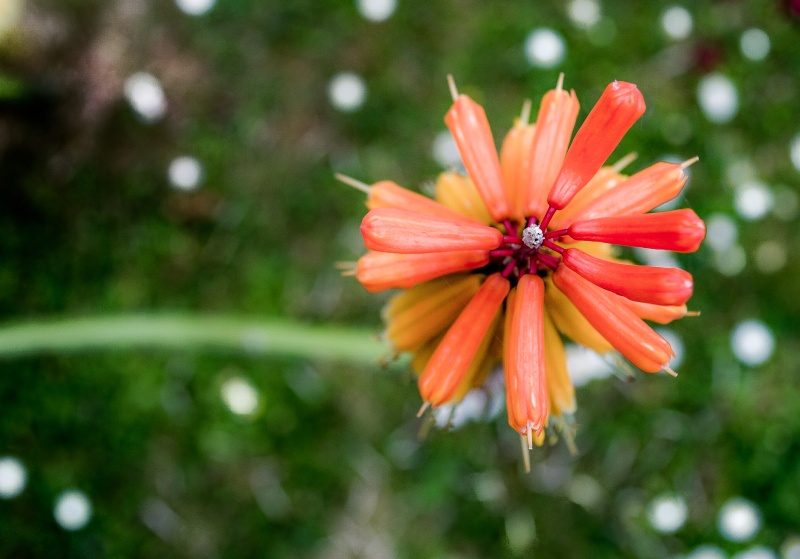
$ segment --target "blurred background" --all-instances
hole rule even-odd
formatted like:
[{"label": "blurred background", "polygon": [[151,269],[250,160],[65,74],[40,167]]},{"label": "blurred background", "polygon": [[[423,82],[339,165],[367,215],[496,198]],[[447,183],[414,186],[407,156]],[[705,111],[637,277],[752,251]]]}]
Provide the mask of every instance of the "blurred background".
[{"label": "blurred background", "polygon": [[[207,351],[197,347],[0,355],[0,557],[228,557],[389,558],[570,557],[792,559],[800,558],[800,448],[798,194],[800,187],[800,5],[794,1],[624,2],[620,0],[520,1],[292,0],[0,0],[0,315],[5,326],[64,318],[171,313],[279,319],[303,332],[316,326],[363,337],[363,358],[290,357],[239,345]],[[645,263],[675,259],[696,277],[691,309],[703,312],[662,330],[677,350],[679,377],[642,375],[627,383],[592,355],[569,350],[578,393],[576,456],[562,442],[532,452],[533,473],[523,474],[518,440],[489,396],[477,393],[454,417],[452,430],[431,429],[422,442],[415,380],[403,364],[385,369],[374,362],[384,295],[369,295],[351,278],[341,278],[334,263],[358,258],[364,195],[333,180],[337,171],[367,182],[389,179],[424,192],[437,173],[459,162],[442,117],[451,103],[444,76],[452,72],[461,90],[484,104],[498,142],[529,97],[537,104],[562,71],[582,102],[579,124],[607,84],[615,78],[639,84],[649,108],[611,159],[637,151],[631,172],[657,161],[701,157],[678,204],[692,208],[707,221],[708,239],[695,255],[636,253]]]}]

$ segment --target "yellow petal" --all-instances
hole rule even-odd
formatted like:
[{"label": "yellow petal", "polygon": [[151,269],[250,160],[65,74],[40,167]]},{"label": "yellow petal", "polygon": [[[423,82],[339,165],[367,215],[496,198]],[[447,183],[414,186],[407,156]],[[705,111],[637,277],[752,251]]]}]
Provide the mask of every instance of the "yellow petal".
[{"label": "yellow petal", "polygon": [[435,186],[435,199],[443,205],[465,216],[490,225],[493,221],[479,193],[470,179],[455,172],[440,173]]},{"label": "yellow petal", "polygon": [[547,387],[551,412],[555,416],[559,416],[565,413],[574,413],[576,409],[575,394],[574,387],[568,373],[565,350],[560,336],[546,308],[545,311],[544,334]]},{"label": "yellow petal", "polygon": [[559,330],[572,340],[601,354],[605,353],[613,349],[611,345],[588,321],[564,294],[553,285],[552,281],[548,278],[545,296],[546,300],[546,306],[555,325]]}]

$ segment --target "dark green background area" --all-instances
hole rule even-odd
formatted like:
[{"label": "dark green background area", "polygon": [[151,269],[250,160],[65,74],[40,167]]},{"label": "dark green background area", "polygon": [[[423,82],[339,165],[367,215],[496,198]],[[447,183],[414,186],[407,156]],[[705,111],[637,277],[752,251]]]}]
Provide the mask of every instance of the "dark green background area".
[{"label": "dark green background area", "polygon": [[[578,456],[570,456],[563,443],[533,451],[533,474],[523,474],[518,440],[503,418],[417,439],[419,395],[407,369],[195,350],[69,353],[0,360],[0,454],[21,460],[29,480],[20,496],[0,502],[0,557],[444,557],[663,557],[684,555],[703,543],[716,544],[732,555],[756,543],[777,550],[800,531],[800,393],[797,362],[800,313],[797,218],[740,221],[728,172],[734,162],[748,161],[762,182],[797,193],[799,175],[789,158],[789,144],[800,131],[800,23],[782,3],[732,0],[685,3],[695,19],[692,35],[678,43],[665,36],[660,24],[663,2],[602,1],[603,20],[591,32],[573,25],[562,2],[399,1],[393,17],[379,24],[362,19],[353,2],[222,0],[203,17],[185,16],[168,0],[132,2],[31,0],[20,28],[0,44],[0,317],[4,323],[43,318],[167,311],[277,317],[301,323],[378,331],[384,295],[368,295],[353,279],[339,277],[334,263],[359,257],[363,195],[333,180],[336,171],[370,182],[386,178],[417,189],[441,170],[431,150],[450,100],[444,77],[451,72],[462,89],[484,105],[498,141],[528,97],[536,104],[562,71],[581,101],[580,121],[613,78],[638,83],[649,108],[611,158],[638,151],[632,171],[668,155],[686,159],[698,155],[683,202],[703,217],[722,212],[737,221],[747,267],[731,278],[718,272],[709,246],[678,259],[697,281],[691,307],[703,315],[671,325],[687,346],[678,379],[640,374],[632,384],[611,377],[578,390]],[[737,117],[725,125],[709,123],[697,105],[697,84],[709,72],[722,72],[736,84],[741,105]],[[140,70],[160,79],[169,103],[166,118],[155,124],[143,124],[123,98],[123,81]],[[745,318],[764,321],[776,338],[773,358],[756,368],[739,365],[730,349],[730,330]],[[737,495],[758,505],[764,525],[750,543],[726,542],[716,527],[719,507]],[[525,58],[525,37],[542,25],[558,31],[568,44],[565,61],[554,69],[534,69]],[[678,494],[688,502],[689,520],[676,534],[658,534],[647,521],[646,506],[661,494]],[[54,499],[68,487],[85,491],[95,511],[82,530],[66,532],[53,519]],[[358,111],[341,113],[328,102],[327,84],[340,71],[357,72],[367,84],[368,96]],[[233,415],[220,397],[220,386],[231,375],[247,378],[260,393],[260,408],[252,419]],[[203,187],[191,194],[170,189],[166,169],[175,156],[195,155],[206,169]],[[757,63],[742,56],[738,37],[751,26],[765,30],[773,45],[768,59]],[[778,273],[763,273],[754,263],[754,253],[769,238],[785,245],[789,260]],[[687,138],[673,134],[677,114],[692,124]],[[598,489],[590,503],[573,497],[586,485]],[[144,521],[171,514],[160,533]]]}]

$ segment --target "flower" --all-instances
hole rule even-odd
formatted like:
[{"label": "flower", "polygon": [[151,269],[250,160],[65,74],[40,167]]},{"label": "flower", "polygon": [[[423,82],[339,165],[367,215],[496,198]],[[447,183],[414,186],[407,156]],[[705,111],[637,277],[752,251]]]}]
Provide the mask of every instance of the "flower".
[{"label": "flower", "polygon": [[642,371],[675,373],[668,367],[673,348],[644,321],[663,323],[688,315],[686,304],[694,289],[691,275],[680,269],[636,265],[613,258],[611,244],[684,252],[695,251],[705,236],[704,222],[690,209],[647,213],[677,195],[686,183],[684,169],[696,159],[681,164],[657,163],[628,177],[619,173],[633,158],[627,157],[614,166],[603,166],[626,132],[646,110],[643,97],[634,84],[615,81],[607,87],[570,143],[579,108],[575,92],[562,89],[563,74],[556,88],[544,95],[535,124],[528,124],[529,103],[504,140],[499,158],[483,107],[458,92],[449,77],[454,102],[444,119],[459,149],[468,177],[445,171],[435,183],[435,201],[385,180],[369,187],[346,177],[339,178],[366,191],[368,212],[360,227],[368,252],[346,273],[354,276],[370,291],[403,288],[385,307],[386,337],[396,352],[411,352],[424,407],[458,403],[470,389],[481,386],[496,363],[503,363],[508,421],[530,447],[541,443],[548,426],[566,431],[576,407],[574,389],[568,374],[562,335],[601,354],[615,351]]}]

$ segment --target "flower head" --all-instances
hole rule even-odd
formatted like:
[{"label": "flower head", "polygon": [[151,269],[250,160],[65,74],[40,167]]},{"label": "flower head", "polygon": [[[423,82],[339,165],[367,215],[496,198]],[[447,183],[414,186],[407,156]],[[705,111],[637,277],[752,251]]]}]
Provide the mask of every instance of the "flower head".
[{"label": "flower head", "polygon": [[657,163],[629,177],[620,174],[629,157],[614,166],[603,166],[626,132],[646,110],[643,97],[634,84],[614,81],[607,87],[570,143],[579,108],[575,92],[562,89],[563,74],[556,88],[543,97],[535,124],[528,124],[529,103],[505,139],[499,157],[483,108],[458,91],[449,77],[454,102],[445,117],[467,170],[467,177],[446,171],[436,181],[435,201],[385,180],[371,186],[355,183],[368,193],[368,212],[360,227],[368,251],[350,272],[370,291],[403,288],[385,308],[386,336],[396,352],[411,351],[424,407],[458,403],[470,389],[482,386],[492,366],[503,363],[508,421],[530,446],[542,443],[546,428],[564,428],[576,407],[574,389],[568,374],[562,335],[601,354],[616,351],[641,371],[674,373],[667,365],[673,354],[670,344],[644,321],[666,323],[689,314],[685,305],[694,290],[692,276],[681,269],[640,266],[614,259],[611,244],[692,253],[705,237],[705,223],[689,209],[647,213],[677,195],[686,183],[685,164]]}]

